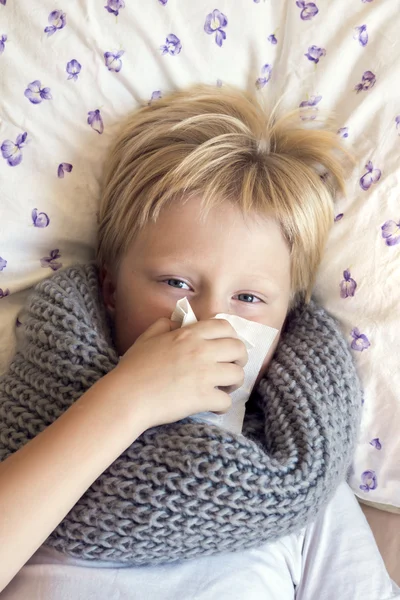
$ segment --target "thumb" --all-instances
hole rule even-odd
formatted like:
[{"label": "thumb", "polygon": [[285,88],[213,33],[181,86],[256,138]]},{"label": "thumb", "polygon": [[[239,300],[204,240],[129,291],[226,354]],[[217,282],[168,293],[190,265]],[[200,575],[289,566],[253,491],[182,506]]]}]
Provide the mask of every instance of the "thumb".
[{"label": "thumb", "polygon": [[172,321],[166,317],[162,317],[153,323],[140,337],[143,340],[145,340],[167,333],[180,327],[180,324]]}]

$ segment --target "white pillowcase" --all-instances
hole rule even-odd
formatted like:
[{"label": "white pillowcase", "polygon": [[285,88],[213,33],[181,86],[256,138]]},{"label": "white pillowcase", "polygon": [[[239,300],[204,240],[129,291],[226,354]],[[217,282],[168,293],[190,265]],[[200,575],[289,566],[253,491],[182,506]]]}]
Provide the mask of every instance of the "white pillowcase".
[{"label": "white pillowcase", "polygon": [[400,417],[400,339],[398,335],[400,295],[400,210],[399,195],[400,105],[397,94],[400,69],[399,15],[396,2],[332,0],[327,2],[239,0],[214,6],[203,0],[179,3],[175,0],[102,0],[54,1],[46,0],[0,0],[0,359],[3,370],[14,349],[16,320],[28,288],[60,267],[93,258],[99,183],[107,148],[120,120],[143,99],[154,101],[162,93],[200,81],[222,85],[225,81],[243,87],[256,86],[261,94],[274,100],[282,96],[286,109],[302,105],[304,118],[311,119],[321,110],[335,113],[341,135],[354,147],[358,160],[349,182],[347,199],[337,207],[337,217],[319,276],[316,295],[326,308],[340,319],[346,337],[353,350],[365,390],[363,425],[350,483],[358,497],[400,507],[400,437],[397,430]]}]

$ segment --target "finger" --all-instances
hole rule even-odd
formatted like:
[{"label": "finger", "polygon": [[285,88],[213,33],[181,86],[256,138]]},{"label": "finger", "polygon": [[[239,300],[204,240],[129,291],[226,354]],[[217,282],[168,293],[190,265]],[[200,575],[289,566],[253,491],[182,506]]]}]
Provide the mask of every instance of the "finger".
[{"label": "finger", "polygon": [[182,327],[181,323],[176,321],[172,321],[170,318],[170,330],[173,331]]},{"label": "finger", "polygon": [[206,320],[200,321],[187,326],[184,328],[191,328],[204,339],[231,338],[239,338],[233,326],[225,319],[208,319]]},{"label": "finger", "polygon": [[229,395],[224,391],[216,388],[211,395],[213,409],[210,411],[218,415],[224,414],[229,411],[232,406],[232,400]]},{"label": "finger", "polygon": [[212,354],[212,358],[217,362],[235,363],[244,368],[248,361],[248,353],[245,344],[240,339],[226,338],[222,338],[218,339],[207,341],[207,350]]},{"label": "finger", "polygon": [[157,320],[145,331],[139,336],[141,340],[146,340],[168,332],[171,331],[171,322],[169,318],[162,317]]},{"label": "finger", "polygon": [[242,367],[234,363],[227,363],[218,363],[213,369],[214,372],[210,373],[211,380],[214,386],[225,388],[229,386],[235,386],[235,389],[237,389],[243,385],[245,376],[244,371]]},{"label": "finger", "polygon": [[240,389],[241,385],[239,384],[235,385],[227,386],[219,386],[219,389],[229,395],[236,391],[236,390]]}]

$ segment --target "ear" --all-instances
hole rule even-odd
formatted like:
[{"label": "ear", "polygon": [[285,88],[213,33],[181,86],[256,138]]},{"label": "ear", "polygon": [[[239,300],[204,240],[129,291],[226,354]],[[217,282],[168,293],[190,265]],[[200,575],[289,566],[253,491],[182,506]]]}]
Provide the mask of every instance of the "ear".
[{"label": "ear", "polygon": [[113,275],[111,271],[107,266],[102,266],[100,273],[100,282],[102,291],[103,301],[106,308],[109,314],[113,317],[115,312],[115,298],[116,286]]}]

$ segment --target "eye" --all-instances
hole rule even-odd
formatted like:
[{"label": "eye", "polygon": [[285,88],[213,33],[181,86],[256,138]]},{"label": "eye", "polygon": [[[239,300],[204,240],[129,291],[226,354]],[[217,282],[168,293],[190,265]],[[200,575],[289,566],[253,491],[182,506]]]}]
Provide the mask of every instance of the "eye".
[{"label": "eye", "polygon": [[167,284],[173,287],[180,289],[186,289],[182,287],[184,285],[188,286],[187,290],[190,287],[184,282],[182,280],[171,278],[172,279],[165,280]]},{"label": "eye", "polygon": [[258,298],[258,297],[252,294],[241,293],[243,294],[238,294],[238,299],[246,303],[257,303],[262,302],[262,300]]}]

